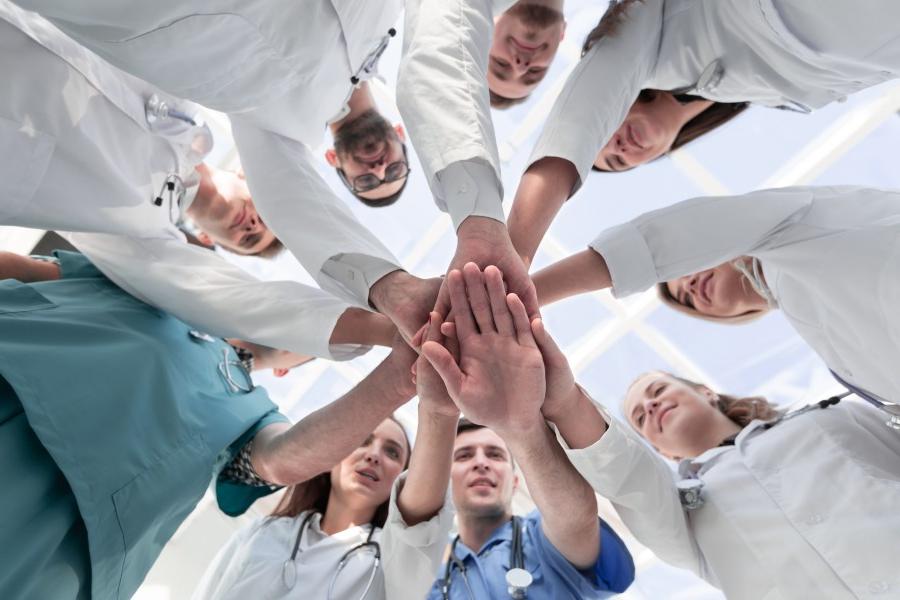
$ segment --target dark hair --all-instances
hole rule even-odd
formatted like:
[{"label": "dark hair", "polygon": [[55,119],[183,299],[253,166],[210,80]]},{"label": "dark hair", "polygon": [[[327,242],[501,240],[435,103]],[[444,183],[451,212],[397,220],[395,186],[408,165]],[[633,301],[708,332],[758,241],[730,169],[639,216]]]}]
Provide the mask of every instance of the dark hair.
[{"label": "dark hair", "polygon": [[[305,482],[291,486],[287,489],[278,504],[270,515],[271,518],[286,517],[296,517],[306,510],[312,510],[324,515],[327,509],[327,504],[331,489],[330,471],[326,471]],[[388,514],[390,498],[377,507],[372,520],[372,524],[377,527],[383,528]],[[396,417],[392,415],[387,418],[400,426],[407,444],[407,454],[403,469],[408,468],[410,459],[411,445],[405,429]]]},{"label": "dark hair", "polygon": [[[726,103],[722,102],[713,102],[713,104],[685,124],[678,133],[668,152],[676,150],[728,122],[749,107],[749,102]],[[603,37],[614,36],[625,17],[629,6],[642,0],[621,0],[610,5],[598,24],[587,36],[582,48],[582,57]],[[635,102],[650,102],[666,90],[643,89]],[[705,99],[701,97],[685,94],[674,94],[674,98],[682,104]],[[593,166],[592,171],[610,172]]]},{"label": "dark hair", "polygon": [[[409,176],[407,175],[398,191],[391,195],[378,199],[373,199],[362,197],[359,193],[349,190],[352,195],[358,200],[367,206],[374,208],[379,208],[388,206],[394,204],[401,196],[409,180]],[[336,170],[340,177],[340,170],[338,167]]]},{"label": "dark hair", "polygon": [[515,106],[524,102],[530,97],[530,94],[517,98],[509,98],[496,93],[493,91],[489,91],[490,101],[490,106],[495,109],[500,110],[504,110],[513,106]]},{"label": "dark hair", "polygon": [[[761,396],[739,397],[726,394],[718,394],[717,408],[734,423],[743,428],[756,419],[768,421],[776,418],[782,415],[784,411]],[[702,385],[688,379],[669,374],[673,378],[693,388],[698,388]]]},{"label": "dark hair", "polygon": [[[456,436],[458,438],[461,434],[482,429],[488,429],[483,425],[478,424],[469,420],[465,417],[461,417],[457,423]],[[509,462],[515,467],[515,461],[511,453],[507,449],[507,453],[509,458]]]},{"label": "dark hair", "polygon": [[278,237],[274,237],[272,242],[269,245],[253,255],[261,258],[270,259],[276,257],[283,251],[285,247],[282,241]]}]

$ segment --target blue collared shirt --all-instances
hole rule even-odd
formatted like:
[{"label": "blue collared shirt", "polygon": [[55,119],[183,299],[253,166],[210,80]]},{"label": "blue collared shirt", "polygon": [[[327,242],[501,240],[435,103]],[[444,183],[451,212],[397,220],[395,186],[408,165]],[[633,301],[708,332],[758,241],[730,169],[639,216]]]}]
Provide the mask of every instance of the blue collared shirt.
[{"label": "blue collared shirt", "polygon": [[[606,598],[624,591],[634,580],[634,563],[624,543],[606,523],[601,521],[600,553],[592,569],[579,570],[568,561],[552,544],[543,533],[540,513],[536,510],[522,518],[525,567],[533,575],[533,582],[526,592],[528,600],[549,600]],[[512,525],[509,521],[496,529],[478,553],[459,541],[455,553],[465,567],[470,593],[460,569],[454,566],[451,576],[450,598],[456,600],[504,599],[509,597],[505,577],[510,565],[510,550],[512,538]],[[428,595],[428,600],[441,600],[445,570],[443,566]]]}]

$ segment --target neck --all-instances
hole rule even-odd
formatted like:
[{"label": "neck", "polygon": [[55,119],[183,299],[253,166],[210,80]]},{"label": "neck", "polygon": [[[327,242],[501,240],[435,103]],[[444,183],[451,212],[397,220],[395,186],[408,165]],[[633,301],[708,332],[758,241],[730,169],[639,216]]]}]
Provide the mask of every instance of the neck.
[{"label": "neck", "polygon": [[714,103],[708,100],[697,100],[683,104],[679,103],[670,93],[669,95],[670,100],[676,105],[678,109],[675,117],[680,121],[680,128],[699,115]]},{"label": "neck", "polygon": [[477,552],[481,549],[497,528],[501,526],[510,520],[512,516],[511,511],[507,510],[502,513],[494,515],[476,515],[459,513],[458,524],[458,529],[460,540],[469,548]]},{"label": "neck", "polygon": [[202,211],[216,194],[217,190],[213,177],[213,169],[204,163],[200,163],[195,168],[199,176],[199,180],[197,192],[193,201],[186,211],[187,215],[192,218],[197,211]]},{"label": "neck", "polygon": [[329,125],[333,135],[336,132],[346,123],[352,121],[368,110],[377,109],[376,105],[372,96],[367,82],[363,82],[353,92],[348,102],[348,106],[350,111],[344,118]]},{"label": "neck", "polygon": [[376,507],[352,504],[344,501],[336,495],[332,488],[325,512],[320,523],[320,527],[324,533],[330,536],[350,528],[372,522]]},{"label": "neck", "polygon": [[740,433],[742,428],[722,413],[720,418],[717,417],[714,423],[709,427],[705,429],[703,434],[692,440],[694,447],[685,452],[685,457],[694,458],[713,448],[718,447],[723,441]]}]

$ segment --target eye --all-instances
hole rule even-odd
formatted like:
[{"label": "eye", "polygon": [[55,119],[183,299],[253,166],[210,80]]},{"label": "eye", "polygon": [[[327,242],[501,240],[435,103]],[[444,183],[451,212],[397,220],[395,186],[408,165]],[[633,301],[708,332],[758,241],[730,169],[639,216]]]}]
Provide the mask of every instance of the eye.
[{"label": "eye", "polygon": [[498,66],[504,68],[508,68],[510,67],[510,63],[502,59],[496,58],[497,57],[492,57],[493,62]]},{"label": "eye", "polygon": [[683,305],[684,305],[689,308],[694,309],[695,305],[692,298],[692,294],[690,292],[686,292],[684,296]]},{"label": "eye", "polygon": [[663,383],[658,384],[654,391],[653,395],[654,397],[658,397],[664,390],[667,386],[667,384],[663,382]]},{"label": "eye", "polygon": [[636,418],[636,422],[639,427],[643,425],[645,418],[644,420],[644,415],[643,413],[639,413]]},{"label": "eye", "polygon": [[454,460],[459,461],[467,460],[471,457],[471,453],[466,451],[462,451],[454,455]]},{"label": "eye", "polygon": [[391,446],[386,449],[386,454],[394,460],[399,461],[401,454],[398,448]]}]

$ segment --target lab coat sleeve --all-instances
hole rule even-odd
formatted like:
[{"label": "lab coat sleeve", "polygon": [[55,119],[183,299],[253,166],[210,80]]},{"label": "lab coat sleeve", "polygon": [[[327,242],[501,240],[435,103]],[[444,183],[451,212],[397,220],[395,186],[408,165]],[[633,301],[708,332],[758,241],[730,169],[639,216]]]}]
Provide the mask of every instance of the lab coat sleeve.
[{"label": "lab coat sleeve", "polygon": [[336,322],[349,305],[319,290],[293,281],[260,281],[213,252],[174,238],[142,238],[90,233],[65,233],[65,237],[91,260],[110,280],[135,297],[175,316],[204,332],[221,337],[238,338],[281,349],[337,360],[347,360],[366,351],[368,347],[352,345],[330,345],[329,340]]},{"label": "lab coat sleeve", "polygon": [[484,216],[504,221],[499,157],[491,118],[487,74],[488,55],[493,31],[494,5],[498,13],[512,2],[491,2],[487,0],[407,0],[405,10],[404,47],[397,84],[397,103],[437,204],[441,210],[448,211],[456,228],[469,216]]},{"label": "lab coat sleeve", "polygon": [[596,443],[584,449],[571,449],[557,432],[559,441],[573,465],[598,494],[610,500],[621,518],[636,539],[649,548],[661,559],[671,564],[701,574],[703,567],[703,559],[694,537],[689,519],[681,505],[675,482],[675,474],[665,461],[645,444],[638,436],[598,406],[596,407],[608,424],[608,429]]},{"label": "lab coat sleeve", "polygon": [[381,539],[382,552],[384,563],[385,598],[419,600],[425,597],[432,585],[440,567],[453,522],[454,512],[448,489],[444,504],[438,513],[429,520],[410,527],[404,522],[397,505],[397,498],[406,478],[405,472],[395,481],[392,491],[388,515]]},{"label": "lab coat sleeve", "polygon": [[729,260],[788,242],[787,238],[798,233],[795,228],[812,206],[813,194],[810,188],[785,188],[753,192],[745,195],[726,197],[700,197],[647,213],[631,221],[604,231],[590,244],[605,260],[611,274],[613,295],[620,298],[647,289],[656,283],[673,279],[719,265]]},{"label": "lab coat sleeve", "polygon": [[247,544],[253,535],[261,525],[261,521],[256,521],[235,532],[218,552],[212,561],[207,567],[192,595],[192,600],[215,600],[233,589],[236,583],[240,580],[243,573],[243,566],[246,562],[242,557],[246,550]]},{"label": "lab coat sleeve", "polygon": [[554,157],[569,160],[575,167],[579,176],[572,193],[581,186],[590,172],[597,155],[624,120],[629,110],[655,69],[661,36],[664,0],[644,0],[630,5],[615,32],[600,39],[578,63],[568,78],[550,113],[529,161],[529,165],[545,157]]},{"label": "lab coat sleeve", "polygon": [[384,275],[401,268],[393,255],[353,214],[316,171],[314,159],[308,147],[300,142],[260,128],[238,116],[232,116],[233,133],[256,207],[266,223],[323,289],[360,307],[369,308],[369,288]]}]

